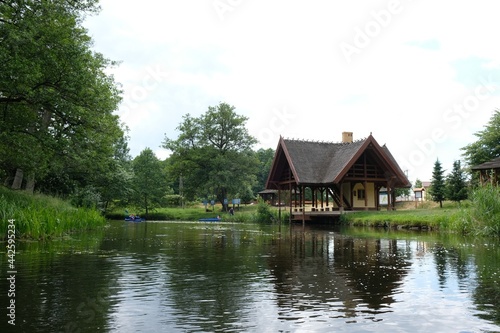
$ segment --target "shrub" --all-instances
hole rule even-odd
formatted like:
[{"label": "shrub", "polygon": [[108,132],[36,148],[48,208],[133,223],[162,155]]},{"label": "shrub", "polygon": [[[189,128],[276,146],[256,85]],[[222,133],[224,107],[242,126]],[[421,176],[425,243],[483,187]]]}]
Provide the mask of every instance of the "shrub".
[{"label": "shrub", "polygon": [[259,198],[258,201],[257,208],[257,212],[255,216],[256,218],[256,222],[271,222],[275,219],[271,210],[271,209],[270,205],[266,203],[263,199]]},{"label": "shrub", "polygon": [[460,223],[462,232],[474,232],[478,234],[491,235],[500,235],[500,188],[490,185],[475,189],[472,193],[471,203],[470,208],[463,210]]}]

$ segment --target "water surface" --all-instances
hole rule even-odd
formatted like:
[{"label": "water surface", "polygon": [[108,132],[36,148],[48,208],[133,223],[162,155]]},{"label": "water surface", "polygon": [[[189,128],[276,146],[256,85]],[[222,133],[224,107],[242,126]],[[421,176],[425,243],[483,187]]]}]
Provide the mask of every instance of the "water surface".
[{"label": "water surface", "polygon": [[[0,331],[33,332],[354,332],[500,332],[500,247],[497,239],[464,238],[444,233],[438,234],[318,226],[215,223],[165,222],[130,223],[114,220],[106,230],[73,236],[63,241],[17,243],[16,308],[16,330],[8,324],[5,309],[0,324]],[[8,304],[7,291],[9,287],[7,280],[2,278],[0,285],[3,310]],[[7,257],[4,253],[0,260],[3,273],[7,271]]]}]

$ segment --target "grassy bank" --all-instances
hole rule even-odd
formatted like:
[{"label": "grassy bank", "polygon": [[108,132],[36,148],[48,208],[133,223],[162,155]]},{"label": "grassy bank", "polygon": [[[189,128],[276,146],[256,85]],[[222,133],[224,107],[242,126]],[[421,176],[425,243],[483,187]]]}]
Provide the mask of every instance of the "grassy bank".
[{"label": "grassy bank", "polygon": [[495,236],[500,236],[500,187],[487,186],[487,187],[478,188],[471,192],[471,199],[459,205],[452,202],[445,202],[442,209],[435,203],[428,202],[416,209],[414,203],[408,204],[399,204],[394,211],[367,211],[350,213],[343,216],[343,220],[351,225],[360,226],[385,226],[401,228],[425,228],[452,231],[464,234]]},{"label": "grassy bank", "polygon": [[362,211],[343,215],[344,221],[357,226],[386,226],[402,228],[420,228],[439,229],[446,228],[455,220],[460,217],[461,211],[459,207],[447,207],[442,209],[438,208],[408,208],[404,207],[393,211]]},{"label": "grassy bank", "polygon": [[9,221],[14,219],[13,223],[15,230],[17,239],[44,239],[54,237],[59,237],[72,232],[103,226],[106,222],[105,218],[96,210],[81,208],[76,208],[67,202],[53,197],[42,195],[32,195],[19,191],[13,191],[4,187],[0,187],[0,239],[6,239]]},{"label": "grassy bank", "polygon": [[[227,212],[222,212],[222,206],[216,205],[213,210],[206,212],[205,207],[201,205],[183,208],[176,207],[164,208],[158,208],[148,214],[147,220],[158,221],[197,221],[203,218],[209,218],[219,216],[226,222],[269,222],[278,220],[278,211],[276,207],[271,207],[264,203],[242,205],[234,209],[234,215],[231,215]],[[125,208],[118,208],[106,214],[106,218],[116,220],[122,220],[125,216]],[[145,213],[139,210],[127,209],[128,212],[145,217]],[[287,212],[282,210],[282,220],[288,220]]]}]

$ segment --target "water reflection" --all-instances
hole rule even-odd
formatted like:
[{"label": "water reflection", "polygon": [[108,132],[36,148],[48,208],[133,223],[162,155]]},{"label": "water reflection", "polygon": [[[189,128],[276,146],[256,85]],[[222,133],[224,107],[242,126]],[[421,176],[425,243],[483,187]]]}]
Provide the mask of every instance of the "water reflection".
[{"label": "water reflection", "polygon": [[[16,331],[35,332],[87,332],[104,331],[132,332],[153,331],[182,332],[281,332],[311,331],[318,332],[351,332],[362,331],[413,332],[424,331],[455,332],[500,331],[500,259],[498,240],[468,239],[446,234],[410,233],[365,229],[335,229],[331,227],[209,223],[132,223],[114,222],[109,229],[98,233],[76,236],[66,241],[42,243],[23,243],[17,256],[18,274],[16,302],[18,306]],[[0,323],[0,331],[5,332],[10,328],[5,320]],[[7,290],[7,281],[3,278],[0,282],[0,290]],[[0,265],[5,268],[7,256],[2,255]]]},{"label": "water reflection", "polygon": [[352,318],[360,315],[364,317],[379,313],[390,312],[390,305],[395,302],[394,297],[410,265],[407,261],[409,254],[406,242],[398,244],[397,240],[385,240],[369,238],[358,239],[332,232],[319,232],[312,230],[293,232],[290,239],[281,239],[275,242],[272,250],[274,255],[268,261],[276,280],[277,301],[280,308],[280,319],[299,321],[312,316],[331,318]]}]

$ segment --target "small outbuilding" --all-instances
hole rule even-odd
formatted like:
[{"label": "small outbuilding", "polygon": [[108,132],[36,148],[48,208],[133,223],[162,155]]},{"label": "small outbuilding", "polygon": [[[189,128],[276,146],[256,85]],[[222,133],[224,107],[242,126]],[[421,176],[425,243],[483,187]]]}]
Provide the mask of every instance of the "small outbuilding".
[{"label": "small outbuilding", "polygon": [[500,171],[500,156],[489,161],[472,167],[471,170],[475,171],[479,171],[480,175],[480,180],[481,184],[485,184],[490,183],[494,185],[498,185],[498,178]]}]

